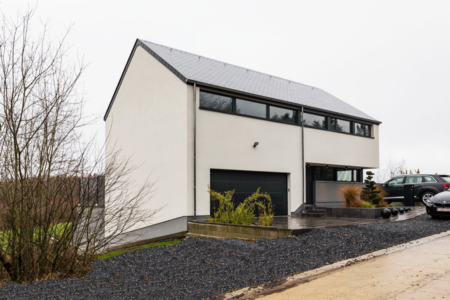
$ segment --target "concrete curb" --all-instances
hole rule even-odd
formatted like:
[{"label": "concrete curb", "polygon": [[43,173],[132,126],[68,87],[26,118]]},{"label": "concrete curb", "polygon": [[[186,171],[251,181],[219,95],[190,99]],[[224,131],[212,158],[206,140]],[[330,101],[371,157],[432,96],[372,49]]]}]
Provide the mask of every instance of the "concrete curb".
[{"label": "concrete curb", "polygon": [[293,286],[298,285],[294,283],[296,282],[300,283],[310,281],[307,277],[315,277],[324,273],[332,271],[361,262],[385,255],[401,251],[410,248],[424,244],[431,241],[445,237],[450,236],[450,230],[442,233],[426,237],[403,244],[380,250],[364,255],[355,258],[349,259],[328,265],[319,268],[283,278],[273,282],[244,288],[212,298],[215,299],[233,299],[253,298],[252,296],[257,296],[254,294],[258,294],[263,297],[262,292],[265,290],[271,289],[278,286],[291,284]]}]

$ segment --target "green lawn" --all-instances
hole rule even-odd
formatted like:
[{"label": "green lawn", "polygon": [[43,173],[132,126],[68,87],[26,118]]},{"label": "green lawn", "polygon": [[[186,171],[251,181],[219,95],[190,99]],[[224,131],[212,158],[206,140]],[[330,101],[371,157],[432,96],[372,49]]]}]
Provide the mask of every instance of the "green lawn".
[{"label": "green lawn", "polygon": [[[71,226],[71,225],[70,221],[69,223],[61,223],[53,225],[51,229],[49,231],[52,237],[59,239],[63,233],[67,225],[67,228]],[[1,230],[0,233],[0,242],[7,238],[3,236],[9,233],[9,231],[6,231],[6,233],[3,233]],[[38,227],[37,226],[34,230],[34,236],[37,238],[39,235],[40,228]],[[3,250],[6,250],[6,245],[3,245]]]},{"label": "green lawn", "polygon": [[125,253],[143,249],[148,248],[162,246],[170,246],[175,245],[181,242],[181,240],[177,240],[173,241],[156,243],[152,243],[137,247],[121,250],[113,251],[105,254],[98,257],[98,260],[108,259],[109,258]]}]

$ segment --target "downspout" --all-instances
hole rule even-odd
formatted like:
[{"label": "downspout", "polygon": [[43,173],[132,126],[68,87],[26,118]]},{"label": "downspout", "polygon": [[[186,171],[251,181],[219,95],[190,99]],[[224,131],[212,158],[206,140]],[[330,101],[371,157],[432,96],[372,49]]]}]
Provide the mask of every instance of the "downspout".
[{"label": "downspout", "polygon": [[301,118],[302,136],[302,205],[305,205],[305,168],[304,149],[304,126],[303,117],[304,109],[302,106],[301,114]]},{"label": "downspout", "polygon": [[194,219],[196,219],[196,107],[197,109],[196,102],[196,83],[194,83],[193,87],[194,95],[193,93],[194,101],[194,124],[193,131],[194,138],[193,136],[194,150],[193,154],[194,162],[193,170],[194,182],[193,186],[194,188]]}]

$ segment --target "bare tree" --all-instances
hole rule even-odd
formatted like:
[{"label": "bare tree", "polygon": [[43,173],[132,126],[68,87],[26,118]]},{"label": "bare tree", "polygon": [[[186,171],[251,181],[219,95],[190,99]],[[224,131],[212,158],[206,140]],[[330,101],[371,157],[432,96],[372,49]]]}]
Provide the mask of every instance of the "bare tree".
[{"label": "bare tree", "polygon": [[416,174],[420,174],[420,170],[418,168],[417,170],[413,169],[408,170],[405,159],[395,160],[391,158],[390,158],[385,167],[379,169],[375,171],[376,173],[375,177],[374,178],[377,183],[382,183],[395,176],[399,175]]},{"label": "bare tree", "polygon": [[[32,29],[33,11],[29,11],[10,21],[4,15],[0,25],[0,244],[0,270],[4,268],[12,281],[20,282],[78,274],[89,270],[91,261],[113,241],[117,243],[121,236],[139,222],[149,222],[155,212],[143,208],[151,197],[152,185],[148,180],[144,185],[136,187],[129,177],[135,168],[116,149],[104,155],[103,150],[97,151],[92,142],[83,142],[81,128],[89,123],[82,113],[84,98],[77,90],[79,80],[85,68],[84,63],[70,64],[66,39],[70,29],[58,40],[50,40],[46,23],[37,37]],[[106,196],[108,203],[104,206]]]}]

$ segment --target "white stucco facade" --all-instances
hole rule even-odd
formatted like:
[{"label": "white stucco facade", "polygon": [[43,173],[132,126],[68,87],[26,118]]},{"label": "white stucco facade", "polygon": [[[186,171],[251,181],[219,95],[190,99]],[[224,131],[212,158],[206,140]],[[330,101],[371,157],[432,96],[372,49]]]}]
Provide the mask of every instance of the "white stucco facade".
[{"label": "white stucco facade", "polygon": [[[154,224],[187,215],[187,211],[188,171],[188,116],[187,85],[139,46],[135,52],[115,98],[114,104],[106,121],[106,134],[108,138],[106,146],[106,152],[119,149],[124,159],[131,158],[130,164],[137,167],[128,180],[135,182],[136,189],[144,184],[147,178],[154,183],[154,195],[146,208],[162,209],[153,221]],[[106,206],[109,201],[106,196]]]},{"label": "white stucco facade", "polygon": [[[281,123],[200,109],[199,94],[201,88],[196,87],[196,104],[194,109],[194,94],[193,85],[184,82],[165,66],[141,47],[137,47],[124,76],[106,120],[107,151],[119,147],[124,158],[130,158],[133,165],[139,166],[129,177],[138,186],[148,178],[154,183],[154,196],[147,204],[147,208],[163,208],[154,219],[152,224],[160,224],[176,219],[194,216],[194,121],[196,125],[196,146],[197,216],[207,216],[210,211],[210,200],[206,189],[210,182],[210,169],[270,172],[284,173],[288,174],[288,213],[295,211],[304,203],[304,196],[302,170],[302,127],[298,125]],[[304,155],[305,163],[364,168],[379,168],[379,136],[378,125],[372,124],[372,138],[370,138],[304,127]],[[255,142],[260,144],[256,147],[252,147]]]}]

